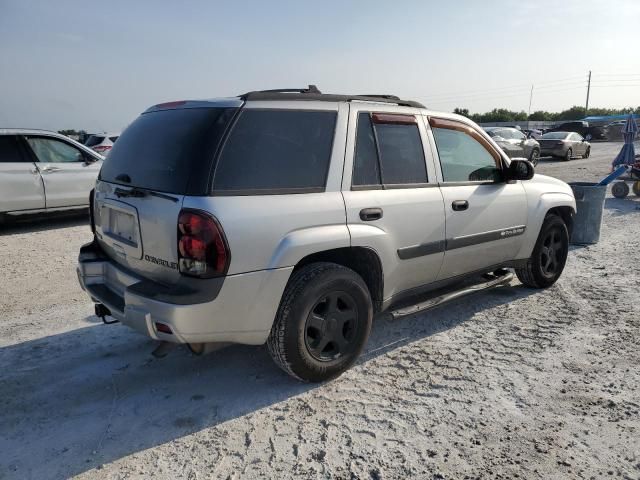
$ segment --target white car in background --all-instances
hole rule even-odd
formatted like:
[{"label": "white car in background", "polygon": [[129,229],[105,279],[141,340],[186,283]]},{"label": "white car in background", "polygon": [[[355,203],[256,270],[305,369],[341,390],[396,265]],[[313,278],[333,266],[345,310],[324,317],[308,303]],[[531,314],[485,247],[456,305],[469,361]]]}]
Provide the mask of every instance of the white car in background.
[{"label": "white car in background", "polygon": [[102,134],[93,134],[89,136],[85,143],[85,146],[89,147],[100,154],[106,156],[111,149],[118,138],[120,134],[118,133],[106,133]]},{"label": "white car in background", "polygon": [[28,214],[88,208],[90,195],[103,162],[104,157],[85,146],[61,134],[44,130],[0,129],[0,222],[9,217]]}]

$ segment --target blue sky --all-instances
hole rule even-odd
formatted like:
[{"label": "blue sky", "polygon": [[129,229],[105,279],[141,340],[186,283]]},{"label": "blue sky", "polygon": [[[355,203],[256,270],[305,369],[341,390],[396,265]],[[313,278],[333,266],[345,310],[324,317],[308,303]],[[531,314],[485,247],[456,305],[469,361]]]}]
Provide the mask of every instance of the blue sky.
[{"label": "blue sky", "polygon": [[[116,131],[122,129],[149,105],[167,100],[229,96],[249,90],[317,84],[322,91],[337,93],[391,93],[421,101],[431,108],[450,111],[458,105],[477,113],[497,106],[527,111],[531,84],[535,85],[532,109],[559,110],[585,101],[587,70],[593,70],[592,106],[640,106],[640,0],[578,1],[394,1],[270,1],[200,2],[138,1],[0,0],[0,127],[23,126],[54,129],[83,128],[93,131]],[[632,45],[636,53],[625,52],[625,45]]]}]

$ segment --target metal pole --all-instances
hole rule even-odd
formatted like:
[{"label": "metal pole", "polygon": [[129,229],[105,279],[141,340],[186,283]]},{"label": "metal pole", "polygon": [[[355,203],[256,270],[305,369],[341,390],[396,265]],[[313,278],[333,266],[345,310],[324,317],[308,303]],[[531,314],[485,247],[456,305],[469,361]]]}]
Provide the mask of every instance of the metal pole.
[{"label": "metal pole", "polygon": [[589,100],[590,91],[591,75],[591,71],[589,71],[588,76],[588,82],[586,99],[585,110],[585,117],[588,116]]},{"label": "metal pole", "polygon": [[532,84],[530,95],[529,107],[528,112],[528,116],[530,116],[531,112],[532,99],[533,93],[534,85]]}]

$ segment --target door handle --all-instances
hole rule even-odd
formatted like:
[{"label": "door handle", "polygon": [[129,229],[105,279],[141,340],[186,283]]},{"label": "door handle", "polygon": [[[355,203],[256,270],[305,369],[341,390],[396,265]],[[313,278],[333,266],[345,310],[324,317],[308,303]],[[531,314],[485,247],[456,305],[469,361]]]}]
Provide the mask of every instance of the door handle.
[{"label": "door handle", "polygon": [[383,210],[380,208],[365,208],[360,211],[359,216],[362,221],[372,221],[381,219],[383,215]]},{"label": "door handle", "polygon": [[463,211],[468,209],[469,205],[468,201],[464,200],[457,200],[452,202],[452,209],[455,211]]},{"label": "door handle", "polygon": [[41,169],[42,172],[52,172],[59,171],[60,169],[59,167],[47,166]]}]

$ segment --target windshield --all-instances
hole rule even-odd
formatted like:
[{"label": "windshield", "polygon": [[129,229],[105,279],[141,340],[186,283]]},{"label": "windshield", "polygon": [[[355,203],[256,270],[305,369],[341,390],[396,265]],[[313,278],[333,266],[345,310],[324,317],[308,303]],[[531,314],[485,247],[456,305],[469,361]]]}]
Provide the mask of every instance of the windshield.
[{"label": "windshield", "polygon": [[142,114],[121,134],[109,154],[109,161],[104,163],[100,175],[100,180],[170,193],[196,195],[205,193],[215,152],[227,125],[237,109],[233,108],[186,108],[155,111]]},{"label": "windshield", "polygon": [[565,139],[568,134],[568,132],[548,132],[550,133],[546,133],[540,138],[545,139]]}]

